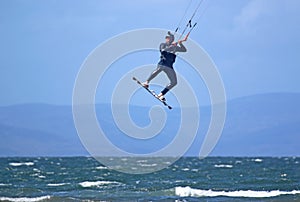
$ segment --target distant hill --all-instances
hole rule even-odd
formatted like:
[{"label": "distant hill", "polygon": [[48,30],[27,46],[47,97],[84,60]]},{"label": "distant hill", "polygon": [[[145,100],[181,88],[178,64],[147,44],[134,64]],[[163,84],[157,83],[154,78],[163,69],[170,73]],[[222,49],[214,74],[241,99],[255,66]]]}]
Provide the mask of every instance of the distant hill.
[{"label": "distant hill", "polygon": [[59,106],[44,104],[22,104],[24,105],[19,105],[4,107],[0,107],[0,136],[2,140],[0,143],[0,156],[58,156],[87,155],[87,154],[78,137],[74,126],[72,114],[72,108],[69,106]]},{"label": "distant hill", "polygon": [[300,156],[300,105],[300,94],[292,93],[275,93],[271,94],[265,94],[245,97],[233,100],[228,103],[227,117],[222,136],[213,154],[217,155],[234,156]]},{"label": "distant hill", "polygon": [[[300,156],[300,94],[286,93],[275,93],[250,96],[232,100],[227,103],[227,117],[223,133],[219,141],[212,154],[218,156]],[[72,106],[61,106],[42,104],[24,104],[4,107],[0,107],[0,156],[69,156],[88,155],[85,149],[82,145],[78,137],[73,121],[72,110]],[[98,117],[103,128],[109,132],[111,136],[111,140],[119,142],[121,147],[132,149],[134,151],[149,152],[145,146],[124,141],[120,141],[121,133],[115,126],[109,112],[110,106],[106,105],[97,105],[97,110],[101,111],[101,116]],[[201,125],[199,137],[196,138],[194,143],[186,155],[197,155],[203,139],[203,134],[207,129],[210,117],[210,107],[203,107],[201,110]],[[131,106],[130,110],[134,116],[133,119],[137,124],[144,125],[149,123],[147,108],[143,107]],[[166,145],[168,141],[172,140],[172,136],[168,136],[177,130],[175,126],[179,124],[178,119],[178,109],[174,109],[174,117],[167,116],[171,123],[176,123],[173,128],[171,124],[164,132]],[[162,139],[157,138],[153,140],[152,148],[156,149],[155,145],[161,143]]]}]

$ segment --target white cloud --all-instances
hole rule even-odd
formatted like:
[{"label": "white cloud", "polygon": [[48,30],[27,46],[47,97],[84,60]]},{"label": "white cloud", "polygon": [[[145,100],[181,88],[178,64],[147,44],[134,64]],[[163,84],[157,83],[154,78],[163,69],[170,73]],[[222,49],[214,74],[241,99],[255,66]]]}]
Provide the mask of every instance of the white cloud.
[{"label": "white cloud", "polygon": [[259,0],[254,0],[252,1],[251,1],[242,9],[240,14],[235,18],[235,22],[237,26],[243,27],[247,27],[250,24],[254,23],[260,16],[264,12],[264,8],[263,3],[265,1]]},{"label": "white cloud", "polygon": [[279,23],[285,20],[291,20],[289,21],[299,20],[299,14],[298,14],[300,6],[300,1],[296,0],[251,0],[242,8],[240,13],[234,18],[234,23],[236,30],[241,31],[252,32],[259,28],[262,24],[266,25]]}]

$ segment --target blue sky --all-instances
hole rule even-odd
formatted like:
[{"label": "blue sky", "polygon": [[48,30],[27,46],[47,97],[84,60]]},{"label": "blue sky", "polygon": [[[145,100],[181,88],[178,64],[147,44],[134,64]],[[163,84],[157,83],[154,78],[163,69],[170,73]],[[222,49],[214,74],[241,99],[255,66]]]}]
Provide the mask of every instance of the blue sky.
[{"label": "blue sky", "polygon": [[[87,1],[81,0],[40,1],[32,0],[0,0],[0,58],[1,62],[0,73],[0,90],[2,94],[0,101],[0,106],[23,103],[33,103],[38,102],[56,104],[70,105],[72,101],[72,92],[76,76],[84,60],[93,49],[106,40],[116,35],[133,29],[150,28],[160,28],[174,30],[182,16],[189,1],[185,0],[145,0],[141,1],[135,0],[122,1],[113,0],[109,1],[91,0]],[[300,63],[299,59],[300,47],[300,0],[211,0],[205,2],[205,13],[200,8],[201,17],[196,28],[190,37],[196,41],[205,49],[215,62],[222,77],[226,90],[227,98],[231,99],[248,95],[272,92],[300,92],[299,78],[300,72]]]}]

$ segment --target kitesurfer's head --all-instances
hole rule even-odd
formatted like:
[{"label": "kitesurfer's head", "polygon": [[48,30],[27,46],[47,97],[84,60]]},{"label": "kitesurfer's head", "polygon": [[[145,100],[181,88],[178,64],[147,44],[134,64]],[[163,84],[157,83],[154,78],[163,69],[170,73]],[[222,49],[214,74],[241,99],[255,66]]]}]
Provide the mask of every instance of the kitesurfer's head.
[{"label": "kitesurfer's head", "polygon": [[170,44],[170,36],[166,36],[165,39],[166,39],[166,43],[169,44]]},{"label": "kitesurfer's head", "polygon": [[168,30],[168,35],[164,38],[166,38],[166,43],[172,43],[174,40],[174,35],[169,31]]}]

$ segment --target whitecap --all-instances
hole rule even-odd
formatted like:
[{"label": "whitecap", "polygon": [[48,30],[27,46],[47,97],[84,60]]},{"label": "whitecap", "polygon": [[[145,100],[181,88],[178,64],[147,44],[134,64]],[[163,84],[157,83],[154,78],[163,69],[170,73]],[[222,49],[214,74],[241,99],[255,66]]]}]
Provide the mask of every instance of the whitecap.
[{"label": "whitecap", "polygon": [[21,166],[33,166],[34,164],[34,162],[12,162],[8,164],[11,166],[16,166],[14,167]]},{"label": "whitecap", "polygon": [[113,181],[85,181],[78,184],[81,185],[83,187],[95,187],[95,186],[97,187],[106,185],[115,184],[120,184],[119,182]]},{"label": "whitecap", "polygon": [[194,189],[190,187],[175,187],[175,193],[177,196],[184,197],[217,197],[221,196],[232,197],[237,197],[258,198],[265,198],[274,197],[282,195],[291,195],[300,194],[300,190],[286,191],[273,190],[269,191],[258,191],[248,190],[228,191],[218,191],[208,190]]},{"label": "whitecap", "polygon": [[264,160],[260,159],[256,158],[258,159],[255,159],[252,161],[257,162],[262,162]]},{"label": "whitecap", "polygon": [[109,169],[107,167],[103,166],[99,166],[94,169],[100,170]]},{"label": "whitecap", "polygon": [[59,186],[63,186],[71,183],[50,183],[46,185],[48,186],[55,187]]},{"label": "whitecap", "polygon": [[214,167],[219,168],[231,168],[234,166],[227,164],[218,164],[220,165],[217,164],[215,165],[214,166]]},{"label": "whitecap", "polygon": [[41,172],[39,169],[35,168],[33,168],[33,171],[37,172]]},{"label": "whitecap", "polygon": [[10,184],[0,183],[0,186],[11,186],[13,184]]},{"label": "whitecap", "polygon": [[149,161],[146,159],[141,159],[143,160],[138,160],[137,163],[147,163]]},{"label": "whitecap", "polygon": [[33,198],[27,197],[17,197],[19,198],[15,197],[17,198],[11,197],[0,197],[0,201],[4,201],[19,202],[36,202],[50,199],[52,197],[48,196],[42,196],[40,197],[31,197]]},{"label": "whitecap", "polygon": [[155,163],[151,164],[140,164],[141,167],[154,167],[158,165]]}]

